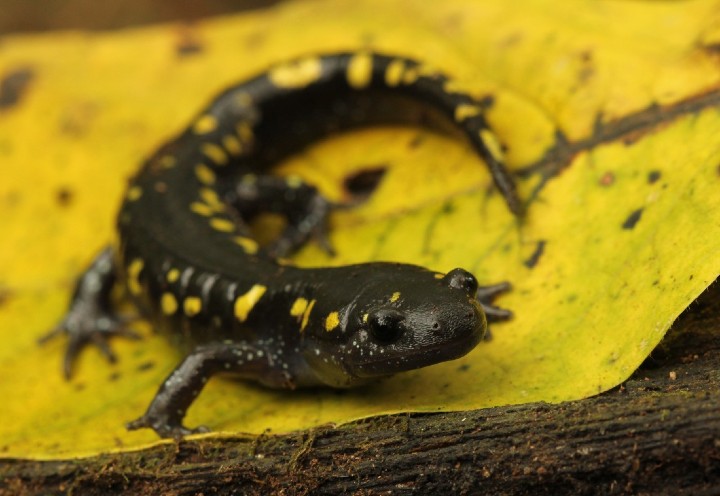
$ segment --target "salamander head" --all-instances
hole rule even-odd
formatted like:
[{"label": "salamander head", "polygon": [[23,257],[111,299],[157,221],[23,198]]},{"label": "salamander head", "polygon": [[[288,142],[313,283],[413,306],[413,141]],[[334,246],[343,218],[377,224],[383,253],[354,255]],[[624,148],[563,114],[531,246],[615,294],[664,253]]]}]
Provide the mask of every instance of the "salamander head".
[{"label": "salamander head", "polygon": [[462,269],[454,269],[444,276],[412,266],[397,265],[387,274],[364,281],[362,293],[345,309],[342,319],[344,327],[341,331],[342,342],[335,341],[333,366],[342,369],[343,383],[337,382],[339,370],[332,371],[326,361],[324,366],[316,362],[313,366],[325,382],[334,386],[352,385],[399,372],[416,369],[461,357],[473,349],[483,337],[487,327],[486,318],[476,298],[478,283],[473,275]]}]

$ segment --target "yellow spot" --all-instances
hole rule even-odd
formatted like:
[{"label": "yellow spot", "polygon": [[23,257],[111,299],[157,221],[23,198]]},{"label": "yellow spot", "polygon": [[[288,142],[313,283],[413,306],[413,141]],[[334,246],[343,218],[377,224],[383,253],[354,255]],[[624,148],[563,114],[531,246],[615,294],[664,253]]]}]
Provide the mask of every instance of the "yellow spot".
[{"label": "yellow spot", "polygon": [[337,311],[333,311],[326,317],[325,324],[325,328],[327,332],[330,332],[337,328],[339,324],[339,315]]},{"label": "yellow spot", "polygon": [[371,83],[372,77],[373,60],[371,54],[362,52],[355,55],[350,60],[347,70],[347,80],[350,86],[356,89],[362,89],[367,87]]},{"label": "yellow spot", "polygon": [[362,321],[363,323],[367,323],[369,316],[368,312],[362,315]]},{"label": "yellow spot", "polygon": [[457,81],[453,80],[447,80],[443,85],[443,90],[447,93],[451,94],[456,93],[462,93],[464,90],[460,86]]},{"label": "yellow spot", "polygon": [[142,290],[139,279],[139,276],[144,266],[144,262],[140,259],[134,259],[129,265],[127,269],[127,286],[131,294],[136,295],[141,294]]},{"label": "yellow spot", "polygon": [[475,117],[481,113],[481,109],[477,105],[467,104],[459,104],[455,109],[454,118],[456,122],[461,122],[468,118]]},{"label": "yellow spot", "polygon": [[290,310],[290,316],[298,317],[298,321],[300,319],[307,308],[308,304],[308,300],[304,298],[300,297],[295,300]]},{"label": "yellow spot", "polygon": [[180,271],[176,268],[171,268],[168,272],[166,276],[166,279],[168,283],[173,283],[179,280],[180,275]]},{"label": "yellow spot", "polygon": [[417,67],[408,68],[403,74],[402,81],[405,85],[413,84],[418,79],[420,75],[420,71]]},{"label": "yellow spot", "polygon": [[189,296],[191,297],[186,297],[183,303],[183,308],[184,312],[188,317],[192,317],[200,313],[202,309],[202,302],[200,298],[193,296]]},{"label": "yellow spot", "polygon": [[503,154],[501,146],[495,135],[487,129],[481,129],[479,133],[481,139],[484,145],[489,152],[492,156],[497,162],[503,162]]},{"label": "yellow spot", "polygon": [[250,288],[250,290],[236,299],[234,307],[234,313],[236,318],[241,322],[245,321],[250,312],[266,291],[268,287],[257,284]]},{"label": "yellow spot", "polygon": [[213,218],[209,221],[212,228],[218,231],[225,232],[231,232],[235,231],[235,224],[231,221],[226,219],[220,218]]},{"label": "yellow spot", "polygon": [[250,123],[245,121],[240,121],[236,126],[236,130],[237,134],[243,143],[247,143],[253,140],[253,131],[252,127]]},{"label": "yellow spot", "polygon": [[246,174],[241,177],[241,182],[246,185],[251,185],[256,183],[257,181],[257,176],[253,174]]},{"label": "yellow spot", "polygon": [[304,312],[302,316],[301,326],[300,328],[300,332],[304,331],[309,321],[310,314],[316,302],[316,300],[312,299],[314,300],[311,300]]},{"label": "yellow spot", "polygon": [[217,119],[211,115],[203,115],[196,121],[193,127],[193,131],[197,134],[201,135],[210,133],[218,128],[218,124]]},{"label": "yellow spot", "polygon": [[238,236],[233,238],[233,241],[237,244],[242,247],[245,252],[246,253],[251,255],[257,253],[259,247],[257,242],[252,239],[246,237]]},{"label": "yellow spot", "polygon": [[143,192],[141,187],[137,186],[133,186],[128,189],[126,197],[128,201],[135,201],[141,197]]},{"label": "yellow spot", "polygon": [[172,315],[176,312],[178,307],[178,303],[175,297],[172,293],[167,292],[162,294],[161,301],[161,306],[162,312],[166,315]]},{"label": "yellow spot", "polygon": [[223,148],[218,145],[214,143],[206,142],[208,143],[203,143],[200,147],[203,154],[214,162],[214,163],[219,166],[228,164],[228,157],[226,153]]},{"label": "yellow spot", "polygon": [[232,135],[225,135],[222,140],[224,148],[232,155],[235,156],[239,156],[242,152],[242,144],[236,136]]},{"label": "yellow spot", "polygon": [[252,104],[252,99],[251,95],[245,92],[241,92],[241,93],[236,94],[234,98],[235,100],[240,106],[245,107],[250,107]]},{"label": "yellow spot", "polygon": [[215,211],[219,212],[223,212],[225,208],[223,203],[220,201],[219,197],[215,191],[209,188],[200,188],[199,193],[201,198],[209,207]]},{"label": "yellow spot", "polygon": [[171,155],[166,155],[159,159],[159,162],[160,166],[166,169],[169,169],[173,167],[177,164],[177,161],[175,157]]},{"label": "yellow spot", "polygon": [[302,179],[298,176],[294,175],[291,175],[286,177],[286,182],[287,186],[294,189],[300,187],[303,183]]},{"label": "yellow spot", "polygon": [[405,68],[404,61],[397,59],[391,62],[388,66],[385,73],[385,81],[388,87],[394,87],[400,84]]},{"label": "yellow spot", "polygon": [[193,202],[190,206],[190,210],[200,215],[208,217],[213,215],[214,211],[211,207],[204,203],[198,202]]},{"label": "yellow spot", "polygon": [[436,273],[435,275],[434,273],[434,278],[437,279],[441,279],[445,277],[446,276],[442,273]]},{"label": "yellow spot", "polygon": [[318,80],[322,73],[322,64],[320,59],[315,57],[304,58],[290,63],[277,66],[269,71],[269,77],[271,82],[278,87],[283,88],[302,88]]},{"label": "yellow spot", "polygon": [[202,183],[206,185],[213,185],[216,180],[215,172],[206,165],[201,163],[195,166],[195,174],[198,180]]},{"label": "yellow spot", "polygon": [[394,303],[394,302],[398,301],[401,295],[401,293],[399,292],[394,292],[391,297],[390,300],[390,302]]}]

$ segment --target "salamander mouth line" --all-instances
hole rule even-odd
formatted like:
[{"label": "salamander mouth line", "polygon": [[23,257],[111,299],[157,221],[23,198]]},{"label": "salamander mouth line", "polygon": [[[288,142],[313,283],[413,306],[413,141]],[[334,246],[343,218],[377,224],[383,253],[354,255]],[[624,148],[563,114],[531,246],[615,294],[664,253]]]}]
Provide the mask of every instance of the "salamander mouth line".
[{"label": "salamander mouth line", "polygon": [[[398,372],[416,369],[453,359],[459,358],[470,352],[479,342],[481,338],[479,334],[476,339],[469,340],[461,339],[451,342],[440,343],[436,345],[414,349],[412,354],[408,355],[406,350],[401,354],[402,360],[398,364],[392,354],[377,354],[371,358],[357,360],[350,364],[348,368],[359,375],[363,375],[364,368],[373,366],[384,363],[392,364],[393,370]],[[422,358],[421,362],[417,362],[420,357]]]}]

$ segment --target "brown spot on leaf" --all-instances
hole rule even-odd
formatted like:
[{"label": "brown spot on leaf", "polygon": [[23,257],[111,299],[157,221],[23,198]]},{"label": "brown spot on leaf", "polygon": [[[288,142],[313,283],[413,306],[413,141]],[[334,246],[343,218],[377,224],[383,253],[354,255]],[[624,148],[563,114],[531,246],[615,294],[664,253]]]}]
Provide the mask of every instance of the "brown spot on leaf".
[{"label": "brown spot on leaf", "polygon": [[648,184],[653,184],[658,181],[661,177],[662,176],[661,172],[657,170],[654,170],[649,172],[647,178]]},{"label": "brown spot on leaf", "polygon": [[538,263],[542,255],[543,255],[546,244],[546,239],[537,241],[535,249],[528,259],[522,263],[528,268],[531,269],[535,267]]},{"label": "brown spot on leaf", "polygon": [[643,212],[643,208],[639,208],[631,213],[622,224],[622,228],[626,230],[632,230],[640,219]]},{"label": "brown spot on leaf", "polygon": [[34,76],[33,70],[28,67],[24,67],[11,71],[3,76],[0,82],[0,109],[4,109],[12,107],[18,104],[25,93],[29,84]]},{"label": "brown spot on leaf", "polygon": [[593,62],[593,55],[591,51],[587,50],[580,53],[579,56],[581,63],[580,68],[578,74],[578,80],[580,84],[586,83],[595,74],[595,70]]},{"label": "brown spot on leaf", "polygon": [[610,172],[607,172],[600,178],[599,183],[602,186],[611,186],[615,181],[615,177],[614,173]]},{"label": "brown spot on leaf", "polygon": [[183,58],[201,53],[205,50],[205,46],[197,36],[192,28],[187,26],[179,32],[179,37],[175,48],[176,54],[179,58]]},{"label": "brown spot on leaf", "polygon": [[343,182],[344,189],[352,195],[358,197],[367,197],[376,189],[386,172],[388,166],[384,164],[365,168],[346,177]]},{"label": "brown spot on leaf", "polygon": [[5,287],[0,287],[0,307],[1,307],[8,303],[8,301],[12,298],[12,294],[11,290]]},{"label": "brown spot on leaf", "polygon": [[137,371],[141,372],[144,371],[149,370],[155,367],[155,363],[152,361],[147,361],[142,363],[137,366]]},{"label": "brown spot on leaf", "polygon": [[56,192],[55,197],[56,201],[60,207],[66,207],[70,205],[72,201],[73,197],[73,192],[69,187],[64,186],[59,188]]}]

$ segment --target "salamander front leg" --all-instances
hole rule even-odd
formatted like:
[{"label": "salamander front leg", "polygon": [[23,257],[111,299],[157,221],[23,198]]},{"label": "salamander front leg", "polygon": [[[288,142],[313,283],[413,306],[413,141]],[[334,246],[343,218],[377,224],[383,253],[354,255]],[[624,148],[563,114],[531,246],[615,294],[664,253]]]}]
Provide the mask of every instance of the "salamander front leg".
[{"label": "salamander front leg", "polygon": [[39,342],[42,344],[59,335],[66,334],[69,338],[64,360],[64,376],[70,378],[74,360],[83,348],[91,343],[98,347],[111,363],[117,359],[106,341],[113,336],[121,336],[139,340],[139,336],[126,327],[131,319],[120,316],[113,311],[110,299],[111,292],[116,279],[116,271],[112,249],[107,247],[94,259],[90,266],[78,280],[71,300],[70,307],[65,316],[51,332],[40,338]]},{"label": "salamander front leg", "polygon": [[509,310],[493,305],[494,299],[501,294],[510,291],[512,287],[509,282],[501,282],[493,285],[483,286],[479,286],[476,296],[476,298],[481,305],[489,323],[511,319],[513,313]]},{"label": "salamander front leg", "polygon": [[228,372],[243,378],[259,380],[266,385],[277,388],[293,388],[294,384],[291,375],[271,359],[267,351],[259,347],[243,343],[212,343],[199,346],[192,351],[165,380],[156,394],[146,412],[143,416],[127,424],[128,429],[152,428],[159,436],[176,438],[195,433],[208,432],[209,428],[202,426],[190,429],[183,426],[182,422],[187,410],[212,376],[219,373]]}]

